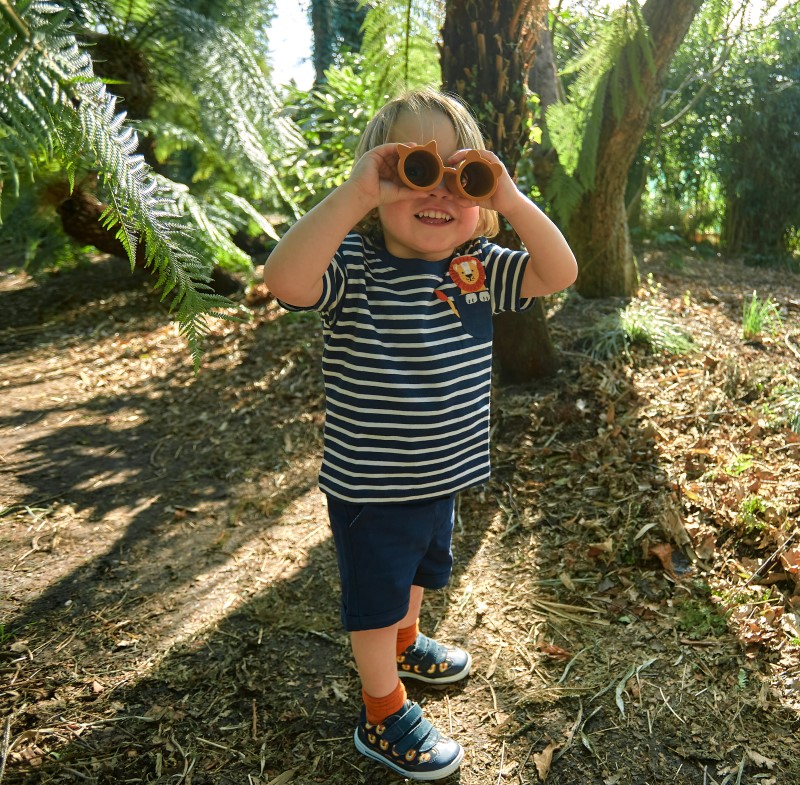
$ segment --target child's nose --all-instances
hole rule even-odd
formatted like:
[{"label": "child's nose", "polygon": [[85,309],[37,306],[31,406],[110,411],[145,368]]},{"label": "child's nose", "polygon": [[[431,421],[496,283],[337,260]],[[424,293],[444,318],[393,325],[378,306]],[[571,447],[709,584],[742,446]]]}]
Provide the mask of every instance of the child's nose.
[{"label": "child's nose", "polygon": [[430,191],[438,196],[445,195],[450,195],[450,192],[447,186],[445,177],[442,177],[438,184]]}]

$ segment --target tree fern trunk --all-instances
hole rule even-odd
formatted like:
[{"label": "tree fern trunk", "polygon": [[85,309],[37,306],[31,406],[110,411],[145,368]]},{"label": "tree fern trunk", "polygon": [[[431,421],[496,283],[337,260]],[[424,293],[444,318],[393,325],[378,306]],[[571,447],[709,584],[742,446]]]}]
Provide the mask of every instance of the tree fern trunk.
[{"label": "tree fern trunk", "polygon": [[[127,254],[122,243],[116,236],[115,230],[109,230],[101,223],[101,217],[108,207],[96,197],[92,187],[93,183],[91,179],[84,183],[79,183],[69,193],[63,183],[63,197],[57,201],[56,210],[60,218],[65,234],[81,245],[90,245],[105,253],[127,259]],[[228,296],[238,293],[242,290],[242,283],[218,266],[214,266],[209,284],[215,293]],[[146,265],[145,245],[141,241],[137,247],[135,257],[135,266],[143,269]],[[57,198],[58,186],[52,186],[50,198]]]},{"label": "tree fern trunk", "polygon": [[[455,92],[469,104],[483,128],[488,144],[500,156],[513,178],[527,132],[526,123],[529,115],[526,79],[534,57],[534,49],[540,30],[539,22],[547,10],[547,0],[447,0],[441,55],[443,88]],[[543,307],[539,300],[532,311],[522,314],[505,314],[495,318],[494,354],[499,380],[505,383],[521,383],[552,374],[557,367],[556,353],[548,330]],[[498,242],[518,248],[517,236],[510,233],[498,238]]]},{"label": "tree fern trunk", "polygon": [[514,173],[527,132],[525,121],[528,116],[527,74],[534,58],[534,49],[539,33],[541,20],[548,4],[546,0],[447,0],[445,22],[442,30],[441,59],[443,88],[453,91],[466,100],[480,121],[493,149],[501,157],[510,173]]}]

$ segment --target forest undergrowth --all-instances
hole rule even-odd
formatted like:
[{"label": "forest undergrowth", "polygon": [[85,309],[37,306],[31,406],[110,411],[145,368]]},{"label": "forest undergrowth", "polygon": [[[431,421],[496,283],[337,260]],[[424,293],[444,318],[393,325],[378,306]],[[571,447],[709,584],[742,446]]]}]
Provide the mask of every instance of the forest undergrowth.
[{"label": "forest undergrowth", "polygon": [[[291,785],[401,782],[355,752],[351,741],[360,693],[347,639],[339,626],[337,566],[316,481],[324,416],[317,317],[284,313],[256,288],[249,296],[254,318],[242,323],[214,322],[202,371],[195,378],[185,346],[141,273],[109,258],[35,281],[20,273],[0,275],[0,484],[0,694],[2,783],[153,783],[177,785]],[[408,685],[429,716],[467,749],[463,766],[445,783],[591,785],[795,785],[800,779],[800,437],[791,427],[792,395],[800,385],[800,303],[797,274],[727,260],[642,252],[640,294],[632,301],[585,301],[573,293],[550,301],[550,326],[563,363],[556,377],[534,384],[493,390],[493,479],[458,496],[453,580],[447,590],[430,594],[423,609],[423,629],[472,650],[475,666],[469,680],[447,691]],[[774,330],[743,338],[741,310],[754,291],[775,303],[781,319]],[[681,339],[677,345],[651,341],[655,329]],[[620,313],[630,328],[621,340]]]}]

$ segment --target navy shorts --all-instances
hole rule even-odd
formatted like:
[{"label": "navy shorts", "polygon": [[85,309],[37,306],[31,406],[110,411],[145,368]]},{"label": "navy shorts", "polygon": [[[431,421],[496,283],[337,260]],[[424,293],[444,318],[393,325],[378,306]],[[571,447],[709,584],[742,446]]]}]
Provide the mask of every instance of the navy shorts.
[{"label": "navy shorts", "polygon": [[453,565],[451,545],[454,516],[454,495],[443,498],[410,503],[368,504],[353,504],[328,496],[328,511],[336,549],[342,589],[342,623],[347,632],[383,628],[400,621],[408,611],[411,585],[416,585],[428,589],[440,589],[447,585]]}]

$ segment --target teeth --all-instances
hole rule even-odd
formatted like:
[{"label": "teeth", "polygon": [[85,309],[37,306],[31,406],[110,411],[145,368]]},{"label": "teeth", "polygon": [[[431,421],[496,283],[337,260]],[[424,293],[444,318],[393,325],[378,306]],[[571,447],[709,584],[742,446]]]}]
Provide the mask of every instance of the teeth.
[{"label": "teeth", "polygon": [[445,213],[440,212],[436,211],[424,211],[417,214],[417,217],[421,217],[435,219],[441,219],[449,221],[452,220],[452,217]]}]

